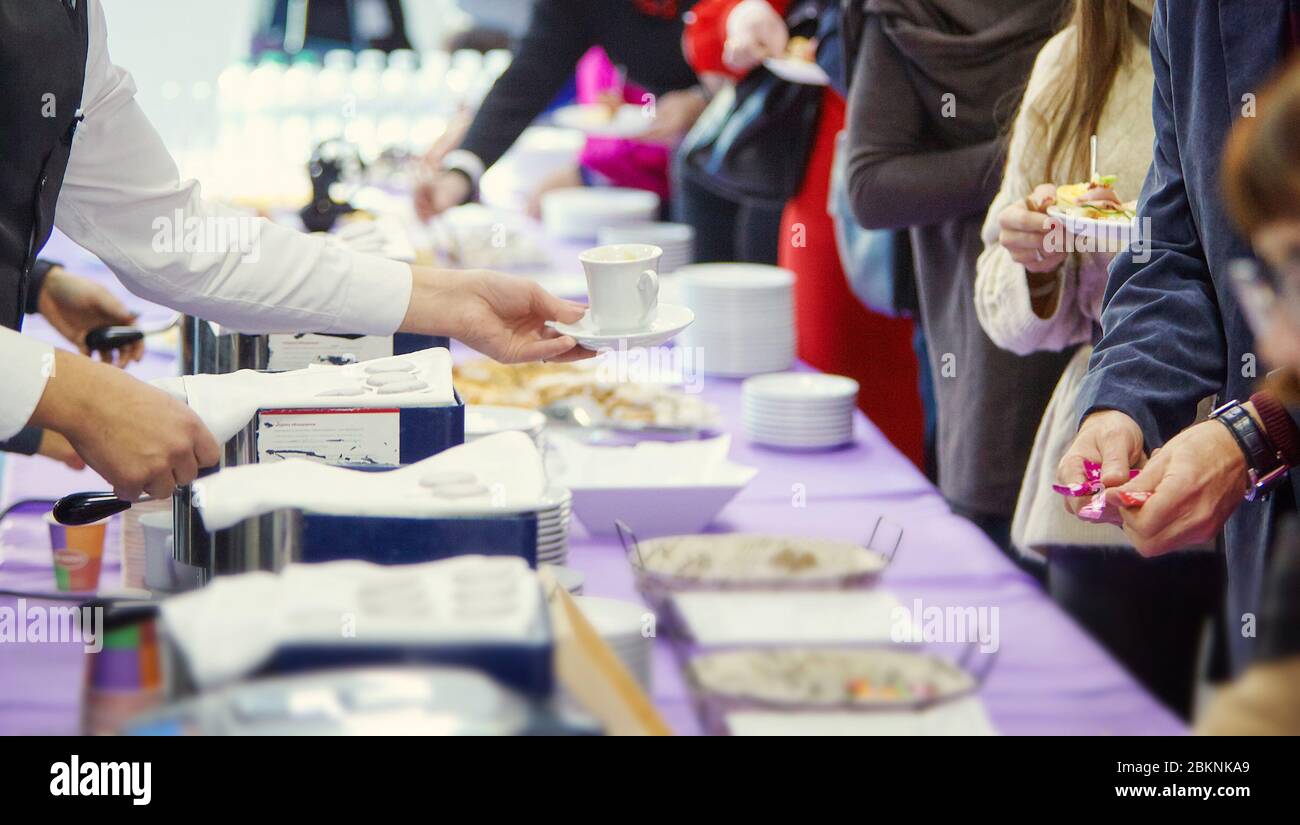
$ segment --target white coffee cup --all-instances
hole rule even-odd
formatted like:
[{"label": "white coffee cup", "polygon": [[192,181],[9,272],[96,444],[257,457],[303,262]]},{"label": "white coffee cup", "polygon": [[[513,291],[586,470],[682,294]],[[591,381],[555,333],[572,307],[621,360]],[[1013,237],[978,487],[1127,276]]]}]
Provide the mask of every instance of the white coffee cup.
[{"label": "white coffee cup", "polygon": [[145,586],[151,590],[169,592],[172,588],[170,569],[170,561],[172,553],[173,524],[171,511],[159,511],[142,515],[139,520],[144,539],[146,564],[145,579]]},{"label": "white coffee cup", "polygon": [[658,265],[663,252],[661,248],[652,245],[631,243],[607,245],[586,250],[578,257],[584,267],[588,288],[591,318],[596,328],[603,332],[630,332],[646,329],[654,322],[657,313],[659,286]]}]

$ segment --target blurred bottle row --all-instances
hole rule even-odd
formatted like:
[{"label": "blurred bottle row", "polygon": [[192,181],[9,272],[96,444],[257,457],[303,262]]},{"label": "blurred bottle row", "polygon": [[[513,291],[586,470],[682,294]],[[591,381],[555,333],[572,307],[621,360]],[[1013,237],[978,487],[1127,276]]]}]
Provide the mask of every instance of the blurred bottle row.
[{"label": "blurred bottle row", "polygon": [[459,111],[475,110],[492,85],[510,64],[511,54],[506,50],[442,52],[333,50],[322,55],[305,50],[291,57],[282,53],[266,53],[255,63],[246,60],[234,63],[220,73],[214,89],[206,83],[193,84],[187,96],[178,85],[163,88],[179,139],[176,153],[184,176],[204,180],[209,195],[265,207],[301,202],[309,191],[305,167],[315,145],[340,137],[357,147],[363,160],[370,163],[387,150],[420,151],[442,134],[450,118]]}]

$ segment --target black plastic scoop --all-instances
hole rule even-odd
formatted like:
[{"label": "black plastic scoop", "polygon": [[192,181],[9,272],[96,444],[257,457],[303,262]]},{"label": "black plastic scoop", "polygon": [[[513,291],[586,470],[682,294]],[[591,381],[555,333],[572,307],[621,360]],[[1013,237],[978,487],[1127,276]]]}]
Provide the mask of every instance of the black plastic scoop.
[{"label": "black plastic scoop", "polygon": [[146,333],[137,327],[129,326],[107,326],[91,330],[86,336],[86,347],[93,352],[111,352],[135,343],[144,339]]},{"label": "black plastic scoop", "polygon": [[66,526],[80,526],[100,521],[129,509],[135,503],[118,498],[111,490],[102,492],[85,492],[70,494],[61,498],[55,502],[52,512],[55,521]]}]

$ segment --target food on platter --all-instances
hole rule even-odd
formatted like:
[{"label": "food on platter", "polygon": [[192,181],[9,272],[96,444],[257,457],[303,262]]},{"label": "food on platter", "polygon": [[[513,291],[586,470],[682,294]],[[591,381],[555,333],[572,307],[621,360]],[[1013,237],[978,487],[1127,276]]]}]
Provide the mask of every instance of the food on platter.
[{"label": "food on platter", "polygon": [[830,76],[816,63],[817,45],[816,39],[796,36],[791,38],[784,53],[778,57],[768,57],[763,60],[763,66],[777,76],[789,82],[806,85],[825,86],[830,84]]},{"label": "food on platter", "polygon": [[719,588],[761,585],[831,583],[868,578],[881,572],[888,563],[885,557],[853,543],[833,540],[764,535],[729,534],[673,536],[642,541],[631,551],[630,561],[638,572],[661,579],[670,579],[681,585]]},{"label": "food on platter", "polygon": [[1121,202],[1113,187],[1119,181],[1116,175],[1097,175],[1091,181],[1057,187],[1056,208],[1066,215],[1102,221],[1132,221],[1136,216],[1136,201]]},{"label": "food on platter", "polygon": [[503,365],[487,358],[456,366],[454,373],[455,387],[467,404],[510,406],[541,410],[557,402],[583,398],[595,404],[610,424],[616,427],[620,424],[711,429],[719,426],[720,414],[716,407],[674,385],[609,380],[603,373],[600,360],[573,364],[533,364]]},{"label": "food on platter", "polygon": [[690,661],[690,679],[699,689],[716,698],[760,705],[795,707],[842,708],[922,704],[954,698],[975,690],[975,677],[954,664],[936,656],[915,652],[881,648],[867,649],[807,647],[794,647],[757,650],[736,650],[702,655]]},{"label": "food on platter", "polygon": [[810,62],[815,61],[817,48],[817,43],[815,39],[799,36],[789,38],[784,56],[789,59]]}]

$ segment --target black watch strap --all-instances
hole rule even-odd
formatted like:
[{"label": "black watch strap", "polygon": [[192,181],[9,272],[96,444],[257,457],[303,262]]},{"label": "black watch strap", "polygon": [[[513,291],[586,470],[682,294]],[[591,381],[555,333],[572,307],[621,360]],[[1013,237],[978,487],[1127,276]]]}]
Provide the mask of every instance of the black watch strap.
[{"label": "black watch strap", "polygon": [[1276,449],[1243,405],[1239,402],[1232,401],[1216,410],[1213,417],[1229,429],[1245,456],[1248,465],[1258,477],[1263,477],[1283,466],[1284,462]]}]

